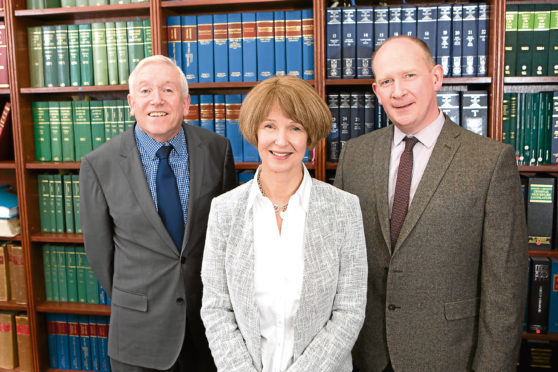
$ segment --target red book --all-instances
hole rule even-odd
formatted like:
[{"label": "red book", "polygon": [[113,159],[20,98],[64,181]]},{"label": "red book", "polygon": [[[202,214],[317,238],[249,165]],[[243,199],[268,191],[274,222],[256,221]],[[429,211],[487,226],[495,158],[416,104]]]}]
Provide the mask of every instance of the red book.
[{"label": "red book", "polygon": [[6,102],[3,109],[2,113],[0,117],[0,160],[14,160],[13,149],[13,144],[11,120],[11,106],[10,102]]}]

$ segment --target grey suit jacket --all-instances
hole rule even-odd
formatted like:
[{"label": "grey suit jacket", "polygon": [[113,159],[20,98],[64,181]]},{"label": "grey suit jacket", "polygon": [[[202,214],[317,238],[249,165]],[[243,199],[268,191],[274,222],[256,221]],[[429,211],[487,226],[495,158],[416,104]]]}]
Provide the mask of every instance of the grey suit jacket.
[{"label": "grey suit jacket", "polygon": [[215,370],[207,344],[204,328],[199,315],[202,292],[200,274],[208,215],[211,199],[235,186],[234,164],[229,141],[207,130],[183,124],[188,145],[190,185],[187,222],[182,247],[182,254],[178,251],[159,216],[151,196],[135,140],[133,128],[114,138],[83,158],[80,171],[81,204],[80,215],[86,250],[90,265],[112,301],[108,352],[111,358],[128,364],[157,369],[167,369],[176,361],[185,337],[190,337],[199,355],[199,364],[194,370],[206,371]]},{"label": "grey suit jacket", "polygon": [[[352,371],[351,350],[362,325],[365,307],[367,267],[362,219],[357,197],[313,179],[304,238],[304,268],[302,293],[295,321],[294,362],[288,371]],[[209,344],[219,371],[262,371],[261,339],[258,310],[254,295],[254,238],[252,210],[245,210],[252,180],[234,190],[215,199],[212,203],[202,269],[203,293],[202,318],[206,327]]]},{"label": "grey suit jacket", "polygon": [[395,371],[468,371],[514,371],[519,346],[527,284],[527,244],[525,219],[519,178],[513,148],[474,134],[454,124],[447,118],[414,197],[395,247],[391,247],[388,202],[388,177],[393,126],[370,133],[348,142],[344,148],[337,169],[335,185],[359,196],[363,215],[369,263],[368,298],[365,322],[353,353],[356,365],[363,371],[381,371],[390,358]]}]

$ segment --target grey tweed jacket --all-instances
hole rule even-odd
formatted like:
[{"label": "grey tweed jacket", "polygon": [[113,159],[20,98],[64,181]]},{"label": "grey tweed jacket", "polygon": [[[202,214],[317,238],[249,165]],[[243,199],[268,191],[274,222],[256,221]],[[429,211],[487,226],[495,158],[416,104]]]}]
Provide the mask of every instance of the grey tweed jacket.
[{"label": "grey tweed jacket", "polygon": [[[351,350],[363,323],[366,299],[367,263],[362,218],[358,198],[322,182],[313,179],[304,237],[304,264],[303,285],[300,302],[295,321],[294,361],[288,371],[352,371]],[[247,202],[251,181],[213,200],[210,212],[202,269],[203,295],[201,315],[213,356],[219,371],[262,371],[260,324],[254,293],[254,238],[252,209],[246,210]]]}]

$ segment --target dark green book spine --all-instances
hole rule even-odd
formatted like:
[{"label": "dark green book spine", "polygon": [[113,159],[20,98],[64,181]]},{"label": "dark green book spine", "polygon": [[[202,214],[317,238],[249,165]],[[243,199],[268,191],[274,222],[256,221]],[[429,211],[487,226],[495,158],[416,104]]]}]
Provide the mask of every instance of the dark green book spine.
[{"label": "dark green book spine", "polygon": [[62,143],[61,128],[60,115],[59,102],[55,101],[49,101],[49,117],[51,141],[52,160],[57,162],[62,161]]},{"label": "dark green book spine", "polygon": [[68,29],[67,25],[56,25],[55,28],[55,41],[56,45],[58,86],[63,87],[70,86],[70,62],[68,46]]},{"label": "dark green book spine", "polygon": [[62,176],[59,174],[53,175],[54,185],[55,206],[56,226],[56,233],[65,233],[64,214],[65,214],[64,207],[63,191]]},{"label": "dark green book spine", "polygon": [[84,255],[83,264],[86,269],[86,284],[87,304],[99,304],[99,284],[97,279],[90,266],[86,255]]},{"label": "dark green book spine", "polygon": [[52,161],[51,139],[50,132],[49,109],[48,102],[32,102],[32,113],[34,130],[35,146],[36,161]]},{"label": "dark green book spine", "polygon": [[75,147],[76,145],[76,160],[81,161],[82,156],[93,150],[92,149],[92,140],[90,116],[89,103],[86,101],[73,101],[72,104],[74,119]]},{"label": "dark green book spine", "polygon": [[126,22],[115,22],[116,33],[117,49],[117,60],[118,66],[119,84],[128,84],[129,69],[128,56],[127,31],[127,27]]},{"label": "dark green book spine", "polygon": [[76,303],[78,302],[77,275],[77,262],[75,248],[71,246],[64,247],[66,256],[66,265],[68,296],[68,302]]},{"label": "dark green book spine", "polygon": [[76,0],[61,0],[61,7],[76,7],[77,5]]},{"label": "dark green book spine", "polygon": [[104,22],[91,23],[92,31],[92,39],[93,61],[94,61],[93,68],[94,81],[96,86],[108,85],[108,71],[107,48],[106,34]]},{"label": "dark green book spine", "polygon": [[54,87],[58,86],[57,69],[55,33],[55,26],[42,26],[43,40],[43,51],[44,73],[44,85],[47,87]]},{"label": "dark green book spine", "polygon": [[103,100],[104,123],[105,135],[105,141],[109,141],[112,137],[112,117],[111,100]]},{"label": "dark green book spine", "polygon": [[144,58],[152,55],[152,36],[150,20],[148,19],[142,21],[144,37]]},{"label": "dark green book spine", "polygon": [[59,101],[60,111],[60,116],[62,136],[62,161],[75,161],[76,159],[75,155],[74,136],[73,130],[74,128],[73,121],[72,106],[71,101]]},{"label": "dark green book spine", "polygon": [[40,220],[41,232],[49,233],[54,231],[51,224],[50,215],[50,205],[49,180],[47,175],[37,175],[38,187],[39,211]]},{"label": "dark green book spine", "polygon": [[548,46],[549,40],[550,18],[551,4],[535,4],[533,49],[532,66],[532,73],[536,76],[548,76]]},{"label": "dark green book spine", "polygon": [[518,160],[519,153],[518,149],[517,140],[517,131],[518,119],[517,115],[518,111],[518,93],[511,93],[510,96],[510,135],[509,137],[511,146],[514,147],[516,154],[516,160]]},{"label": "dark green book spine", "polygon": [[72,175],[72,194],[73,198],[74,218],[74,225],[77,233],[82,233],[79,215],[80,203],[80,198],[79,175]]},{"label": "dark green book spine", "polygon": [[80,55],[81,77],[81,86],[90,86],[94,84],[93,75],[93,64],[92,39],[92,35],[91,24],[78,24],[79,32],[79,41]]},{"label": "dark green book spine", "polygon": [[68,298],[67,275],[67,267],[66,256],[64,246],[56,246],[57,266],[58,281],[59,295],[59,302],[68,302]]},{"label": "dark green book spine", "polygon": [[65,233],[75,233],[75,229],[73,211],[73,201],[72,184],[72,180],[71,175],[63,175],[64,199],[65,224],[66,227]]},{"label": "dark green book spine", "polygon": [[90,101],[89,104],[90,109],[91,121],[92,143],[93,149],[95,149],[105,142],[105,123],[103,105],[103,101]]},{"label": "dark green book spine", "polygon": [[126,101],[124,100],[117,100],[117,104],[118,122],[118,129],[119,133],[123,133],[126,129],[125,112]]},{"label": "dark green book spine", "polygon": [[126,100],[124,100],[125,107],[125,113],[126,129],[132,128],[133,127],[135,123],[135,119],[134,116],[132,116],[130,112],[130,108]]},{"label": "dark green book spine", "polygon": [[517,5],[510,4],[506,6],[505,25],[505,67],[504,72],[505,76],[516,76],[516,71],[517,43],[518,21],[518,9]]},{"label": "dark green book spine", "polygon": [[50,258],[51,253],[51,249],[50,245],[46,244],[43,247],[43,263],[44,275],[45,293],[46,301],[53,301],[52,275],[51,259]]},{"label": "dark green book spine", "polygon": [[135,66],[144,58],[144,45],[143,24],[141,20],[136,21],[127,21],[128,48],[128,53],[129,69],[130,73],[134,70]]},{"label": "dark green book spine", "polygon": [[510,145],[510,97],[511,93],[504,93],[503,97],[502,118],[502,142]]},{"label": "dark green book spine", "polygon": [[68,45],[70,64],[70,80],[71,86],[81,86],[81,73],[79,35],[79,25],[73,24],[68,26]]},{"label": "dark green book spine", "polygon": [[53,301],[60,301],[59,281],[58,268],[58,260],[57,253],[58,247],[53,245],[50,249],[51,270],[52,280],[52,295]]},{"label": "dark green book spine", "polygon": [[76,271],[77,275],[78,303],[87,303],[86,279],[86,275],[89,267],[85,265],[86,259],[86,254],[83,246],[79,246],[75,248],[77,263],[77,269]]},{"label": "dark green book spine", "polygon": [[525,164],[525,160],[523,152],[524,152],[525,134],[525,121],[523,118],[523,113],[525,110],[525,94],[521,93],[518,93],[517,108],[517,131],[516,129],[517,137],[517,154],[516,156],[518,164]]},{"label": "dark green book spine", "polygon": [[545,157],[544,164],[551,164],[552,153],[551,153],[553,133],[552,134],[553,128],[553,92],[547,92],[545,101],[546,111],[545,113],[546,117],[546,125],[547,129],[545,133],[546,138],[545,143],[546,148],[545,153]]},{"label": "dark green book spine", "polygon": [[119,125],[119,114],[118,112],[119,100],[111,100],[110,102],[111,118],[111,137],[114,137],[120,134]]},{"label": "dark green book spine", "polygon": [[549,68],[549,75],[554,76],[558,75],[558,4],[553,4],[552,6],[551,15],[549,37],[549,60],[548,64]]},{"label": "dark green book spine", "polygon": [[44,87],[44,69],[42,28],[38,26],[39,27],[28,27],[28,46],[30,78],[30,86],[33,88]]},{"label": "dark green book spine", "polygon": [[547,129],[545,121],[547,119],[545,114],[546,108],[546,99],[544,93],[539,93],[537,98],[538,102],[538,111],[536,115],[537,126],[536,124],[537,131],[537,135],[535,163],[537,165],[542,165],[544,160],[545,144],[546,137],[545,134],[545,130]]},{"label": "dark green book spine", "polygon": [[117,48],[117,44],[115,22],[105,22],[106,34],[107,57],[108,79],[108,85],[119,85],[118,67]]},{"label": "dark green book spine", "polygon": [[105,5],[109,5],[109,0],[89,0],[89,6],[96,6]]},{"label": "dark green book spine", "polygon": [[45,8],[57,8],[61,6],[61,4],[60,0],[44,0]]}]

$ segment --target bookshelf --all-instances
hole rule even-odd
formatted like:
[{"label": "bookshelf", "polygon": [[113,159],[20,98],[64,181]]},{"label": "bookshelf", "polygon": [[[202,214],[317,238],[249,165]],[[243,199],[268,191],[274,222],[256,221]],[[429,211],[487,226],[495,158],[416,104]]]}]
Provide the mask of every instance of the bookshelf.
[{"label": "bookshelf", "polygon": [[[9,302],[0,302],[0,310],[28,311],[35,371],[50,371],[48,358],[46,313],[63,313],[97,315],[110,315],[109,306],[50,302],[45,301],[43,272],[42,243],[83,244],[82,234],[41,233],[40,228],[37,176],[42,173],[63,170],[78,173],[80,162],[35,162],[31,105],[33,101],[68,100],[73,96],[81,97],[88,96],[97,99],[125,99],[128,85],[40,88],[30,88],[27,28],[35,26],[149,19],[151,23],[152,53],[168,55],[166,24],[168,16],[190,14],[209,14],[282,10],[296,10],[312,8],[314,13],[314,52],[315,80],[308,81],[325,100],[327,92],[345,87],[363,89],[371,86],[372,79],[326,79],[326,61],[325,10],[328,4],[326,0],[193,0],[174,1],[154,0],[143,3],[88,7],[42,9],[38,10],[26,9],[26,0],[4,1],[5,11],[0,13],[0,19],[5,22],[7,31],[10,87],[0,89],[0,97],[8,97],[11,101],[15,160],[0,162],[0,183],[8,183],[17,188],[20,206],[21,234],[13,240],[23,244],[27,292],[27,306]],[[558,90],[558,77],[504,77],[505,16],[506,0],[489,0],[490,10],[488,73],[486,77],[446,78],[443,84],[450,89],[464,87],[479,88],[489,90],[489,137],[502,140],[502,104],[504,91],[528,92],[538,89]],[[233,94],[246,93],[257,82],[230,82],[226,83],[191,83],[190,88],[192,94]],[[316,148],[315,161],[307,164],[317,178],[324,181],[334,172],[338,164],[326,161],[326,144],[323,140]],[[549,173],[558,174],[558,165],[519,166],[521,174]],[[558,334],[540,335],[524,334],[524,338],[558,340]],[[235,164],[238,170],[248,170],[257,168],[257,163],[243,162]],[[555,251],[530,251],[533,256],[558,257]],[[508,1],[507,4],[526,3],[558,3],[558,0],[540,0],[536,1]],[[378,5],[378,0],[359,1],[358,5]],[[439,4],[432,1],[407,1],[406,4],[418,5],[426,3]],[[390,5],[401,4],[403,1],[385,1]]]}]

